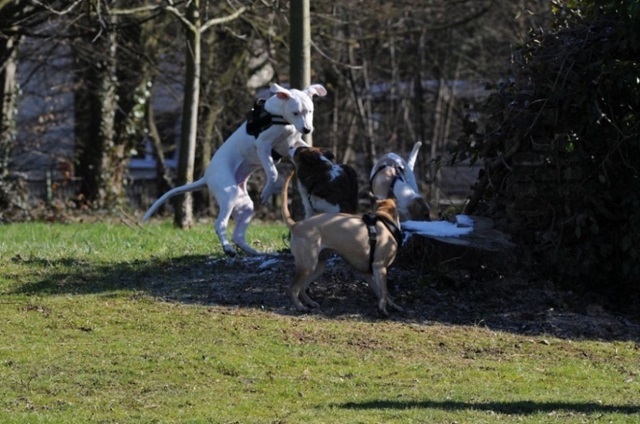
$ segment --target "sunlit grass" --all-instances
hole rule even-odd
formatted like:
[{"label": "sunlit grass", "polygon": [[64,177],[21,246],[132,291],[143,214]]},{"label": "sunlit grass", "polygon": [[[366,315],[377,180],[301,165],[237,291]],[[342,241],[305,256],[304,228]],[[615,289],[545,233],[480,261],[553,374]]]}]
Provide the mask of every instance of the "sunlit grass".
[{"label": "sunlit grass", "polygon": [[[211,224],[200,224],[188,231],[175,230],[168,221],[141,227],[116,223],[68,224],[31,223],[0,226],[0,422],[16,423],[33,422],[158,422],[325,423],[329,422],[466,423],[523,422],[528,423],[636,422],[640,420],[640,348],[632,341],[610,342],[533,337],[492,331],[486,328],[420,324],[398,321],[365,321],[355,318],[329,319],[314,315],[284,315],[259,309],[167,301],[146,291],[150,284],[167,284],[184,272],[222,254]],[[255,223],[249,239],[260,240],[261,247],[275,252],[286,246],[284,226]],[[215,274],[202,277],[215,280]]]}]

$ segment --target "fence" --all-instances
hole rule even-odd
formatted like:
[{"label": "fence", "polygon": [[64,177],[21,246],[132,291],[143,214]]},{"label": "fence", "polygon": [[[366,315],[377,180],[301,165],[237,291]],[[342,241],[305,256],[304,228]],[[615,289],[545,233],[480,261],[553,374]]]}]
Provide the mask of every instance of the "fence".
[{"label": "fence", "polygon": [[[77,198],[82,183],[82,179],[78,177],[68,178],[54,178],[50,172],[46,172],[44,178],[22,178],[20,184],[25,192],[30,205],[49,204],[56,202],[65,202]],[[130,179],[125,187],[125,190],[129,206],[134,209],[146,209],[157,196],[157,183],[155,179]]]}]

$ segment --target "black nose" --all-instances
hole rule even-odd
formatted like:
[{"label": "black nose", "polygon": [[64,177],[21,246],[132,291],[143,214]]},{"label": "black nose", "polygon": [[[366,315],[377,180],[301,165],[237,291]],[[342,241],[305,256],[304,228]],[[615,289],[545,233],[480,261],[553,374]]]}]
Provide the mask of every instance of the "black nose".
[{"label": "black nose", "polygon": [[304,134],[308,134],[311,133],[311,130],[307,128],[304,128],[303,131]]}]

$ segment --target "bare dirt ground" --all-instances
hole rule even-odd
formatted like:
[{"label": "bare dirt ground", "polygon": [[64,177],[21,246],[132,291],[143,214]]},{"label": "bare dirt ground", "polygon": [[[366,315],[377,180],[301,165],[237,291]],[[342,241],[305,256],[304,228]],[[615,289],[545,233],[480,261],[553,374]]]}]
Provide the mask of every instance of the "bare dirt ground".
[{"label": "bare dirt ground", "polygon": [[[391,311],[391,318],[382,318],[377,311],[375,296],[366,284],[338,257],[331,259],[324,275],[310,286],[309,295],[322,305],[310,314],[330,319],[389,320],[430,325],[471,325],[520,334],[576,339],[625,340],[640,341],[640,321],[637,310],[624,312],[609,310],[597,296],[579,296],[571,291],[561,289],[548,280],[534,280],[523,277],[519,271],[502,272],[494,266],[478,265],[463,270],[453,263],[425,266],[417,270],[415,258],[411,258],[412,265],[407,265],[406,255],[398,260],[389,270],[389,289],[396,302],[404,308],[404,312]],[[205,258],[201,261],[188,260],[189,264],[172,264],[165,271],[174,284],[165,284],[158,294],[168,300],[243,308],[267,310],[284,315],[302,315],[292,307],[286,290],[293,276],[293,259],[289,252],[270,256],[226,258],[220,259]]]}]

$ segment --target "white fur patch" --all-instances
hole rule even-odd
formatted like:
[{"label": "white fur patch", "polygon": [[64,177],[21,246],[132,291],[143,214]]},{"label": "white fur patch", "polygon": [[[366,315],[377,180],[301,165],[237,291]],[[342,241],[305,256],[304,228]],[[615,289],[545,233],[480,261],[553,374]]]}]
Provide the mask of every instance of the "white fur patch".
[{"label": "white fur patch", "polygon": [[339,205],[335,204],[332,204],[324,199],[311,195],[310,198],[312,206],[315,212],[330,213],[336,213],[340,212]]}]

